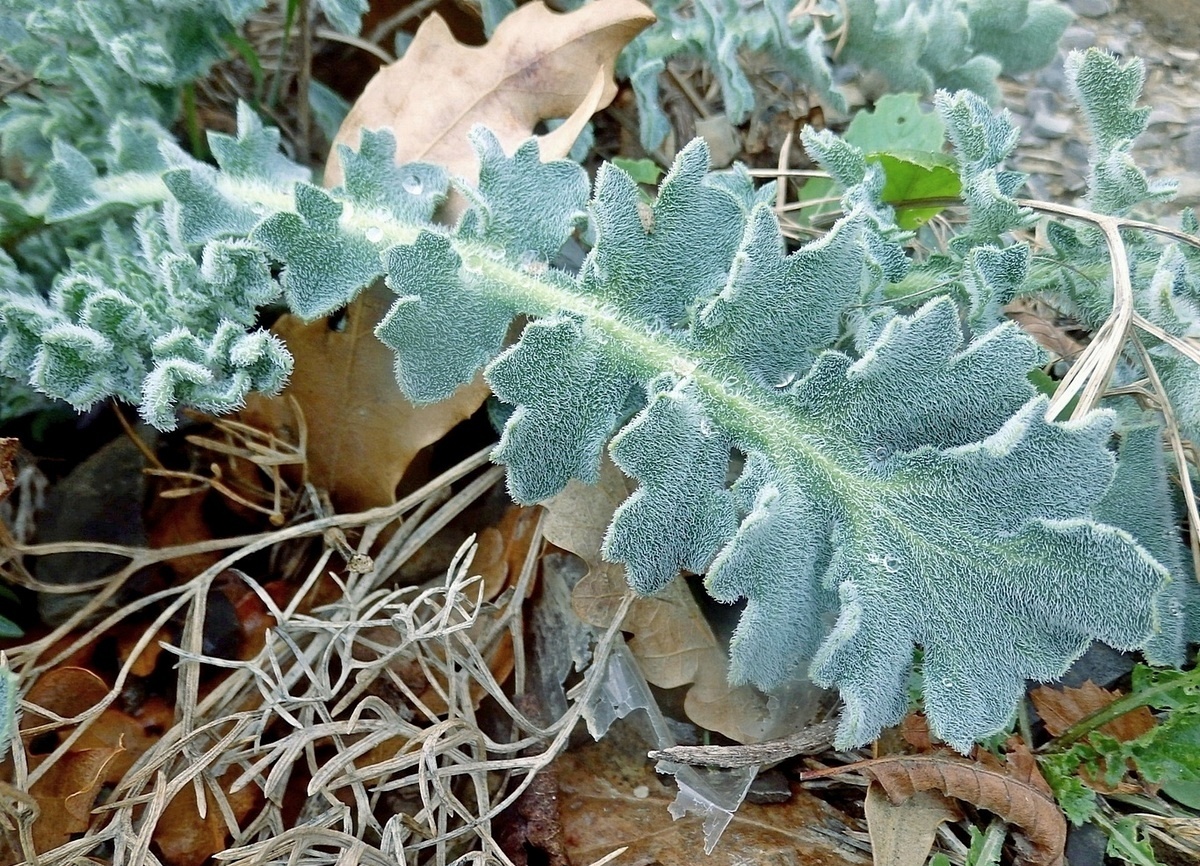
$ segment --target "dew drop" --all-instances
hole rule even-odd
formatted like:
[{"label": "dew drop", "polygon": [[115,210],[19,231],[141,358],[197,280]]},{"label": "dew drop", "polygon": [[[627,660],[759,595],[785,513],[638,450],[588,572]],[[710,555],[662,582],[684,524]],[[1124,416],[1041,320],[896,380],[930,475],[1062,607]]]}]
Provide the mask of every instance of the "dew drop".
[{"label": "dew drop", "polygon": [[891,554],[884,556],[881,564],[886,571],[893,574],[899,571],[900,564],[900,560]]},{"label": "dew drop", "polygon": [[250,205],[251,211],[257,215],[261,215],[265,213],[267,209],[265,205],[257,202]]},{"label": "dew drop", "polygon": [[477,273],[481,271],[484,265],[484,258],[480,255],[476,253],[469,253],[462,258],[462,265],[465,270],[473,273]]},{"label": "dew drop", "polygon": [[702,435],[706,437],[712,437],[714,433],[713,425],[707,417],[701,417],[699,428]]},{"label": "dew drop", "polygon": [[411,174],[406,177],[402,183],[403,189],[408,193],[415,196],[420,195],[423,191],[423,184],[420,178],[416,174]]},{"label": "dew drop", "polygon": [[545,273],[548,268],[548,264],[545,257],[539,252],[535,250],[526,250],[521,256],[519,262],[520,268],[525,272],[535,276]]},{"label": "dew drop", "polygon": [[383,232],[381,228],[377,226],[371,226],[366,230],[365,234],[368,241],[372,243],[379,243],[383,237]]},{"label": "dew drop", "polygon": [[783,389],[787,388],[793,384],[797,377],[796,372],[790,372],[781,377],[780,380],[775,383],[774,387],[777,389]]},{"label": "dew drop", "polygon": [[881,445],[873,449],[872,455],[876,461],[885,461],[890,455],[889,449],[885,446]]}]

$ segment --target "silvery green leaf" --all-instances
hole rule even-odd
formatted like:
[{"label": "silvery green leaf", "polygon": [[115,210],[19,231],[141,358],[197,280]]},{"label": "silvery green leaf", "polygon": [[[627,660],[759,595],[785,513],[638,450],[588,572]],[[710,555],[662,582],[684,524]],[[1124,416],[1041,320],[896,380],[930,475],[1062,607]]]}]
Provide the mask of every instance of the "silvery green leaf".
[{"label": "silvery green leaf", "polygon": [[499,399],[518,406],[508,418],[492,459],[510,466],[507,485],[518,502],[541,502],[559,493],[570,479],[577,478],[589,484],[597,482],[603,450],[621,418],[635,380],[609,358],[604,347],[609,338],[600,332],[591,333],[578,317],[562,316],[533,322],[526,326],[520,340],[491,363],[486,370],[487,381]]},{"label": "silvery green leaf", "polygon": [[344,176],[343,186],[335,190],[360,208],[378,210],[401,222],[429,222],[437,208],[445,199],[449,180],[441,167],[423,163],[409,163],[399,167],[395,162],[395,139],[389,130],[372,131],[363,129],[359,149],[355,151],[343,145],[337,145]]},{"label": "silvery green leaf", "polygon": [[740,200],[725,187],[707,180],[709,162],[707,146],[698,138],[681,151],[652,206],[642,203],[636,183],[626,173],[610,165],[603,166],[598,177],[591,211],[598,244],[585,262],[583,272],[583,290],[613,305],[622,313],[654,328],[683,328],[693,307],[715,295],[725,284],[732,255],[741,242],[746,217]]},{"label": "silvery green leaf", "polygon": [[252,230],[259,220],[251,205],[231,198],[221,191],[217,184],[218,175],[206,165],[193,168],[179,168],[166,171],[162,176],[163,182],[174,198],[165,210],[166,221],[172,233],[184,244],[190,246],[200,245],[219,237],[244,236]]},{"label": "silvery green leaf", "polygon": [[474,127],[469,136],[480,162],[479,179],[475,191],[466,190],[472,205],[459,226],[459,234],[464,238],[477,239],[505,250],[516,259],[535,259],[548,262],[586,217],[588,186],[586,173],[577,165],[565,160],[541,161],[537,141],[530,139],[523,143],[510,158],[505,155],[498,140],[492,132],[482,127]]},{"label": "silvery green leaf", "polygon": [[612,439],[611,456],[618,467],[639,481],[639,489],[617,509],[604,539],[603,552],[607,559],[626,563],[630,583],[640,594],[656,593],[683,569],[701,573],[737,527],[732,495],[725,485],[731,443],[707,417],[690,382],[685,379],[672,386],[669,377],[656,383],[648,405]]},{"label": "silvery green leaf", "polygon": [[254,228],[252,236],[272,257],[287,262],[281,278],[286,301],[294,313],[309,321],[332,312],[348,303],[383,271],[379,253],[373,242],[364,236],[338,230],[338,222],[344,206],[323,190],[305,182],[295,186],[296,213],[282,212],[270,215]]},{"label": "silvery green leaf", "polygon": [[224,175],[236,179],[262,180],[272,184],[289,184],[295,182],[308,182],[312,171],[287,159],[280,151],[280,134],[277,129],[265,126],[251,107],[244,102],[239,102],[237,110],[237,136],[231,136],[221,133],[211,132],[208,136],[209,146]]},{"label": "silvery green leaf", "polygon": [[1086,117],[1092,138],[1089,163],[1089,204],[1100,213],[1123,214],[1141,202],[1169,199],[1176,190],[1175,182],[1151,181],[1132,159],[1130,153],[1135,140],[1146,129],[1150,108],[1136,106],[1145,77],[1145,68],[1142,60],[1136,58],[1123,65],[1112,54],[1090,48],[1087,52],[1072,51],[1066,62],[1067,82]]},{"label": "silvery green leaf", "polygon": [[475,376],[479,369],[499,353],[516,309],[497,292],[489,289],[489,278],[482,272],[487,260],[482,253],[469,254],[466,261],[460,258],[444,235],[423,231],[413,244],[390,247],[386,255],[387,285],[400,296],[377,326],[375,334],[397,353],[396,376],[402,390],[413,402],[424,403],[444,399]]},{"label": "silvery green leaf", "polygon": [[325,15],[337,30],[352,36],[358,34],[361,27],[362,16],[368,9],[368,0],[318,0],[318,4]]}]

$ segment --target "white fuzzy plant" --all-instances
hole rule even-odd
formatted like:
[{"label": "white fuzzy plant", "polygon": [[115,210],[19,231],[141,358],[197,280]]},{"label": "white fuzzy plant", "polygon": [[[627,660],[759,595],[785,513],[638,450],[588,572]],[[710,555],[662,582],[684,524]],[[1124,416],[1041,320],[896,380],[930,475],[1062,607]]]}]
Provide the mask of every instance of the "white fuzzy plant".
[{"label": "white fuzzy plant", "polygon": [[[1014,198],[1025,178],[1003,168],[1017,133],[977,95],[938,94],[970,218],[945,257],[916,263],[881,196],[882,169],[827,132],[805,134],[808,150],[845,189],[844,214],[826,235],[788,254],[772,209],[771,185],[756,189],[745,169],[711,173],[702,141],[684,148],[648,210],[630,176],[606,164],[593,185],[573,162],[541,163],[532,141],[508,157],[486,129],[473,133],[482,171],[477,186],[456,181],[470,207],[452,229],[431,220],[451,181],[434,165],[394,165],[391,134],[365,132],[358,152],[340,149],[345,185],[324,191],[277,152],[278,136],[243,107],[237,136],[209,136],[219,171],[189,158],[148,120],[116,124],[101,168],[65,141],[56,142],[46,184],[19,200],[21,238],[103,225],[49,281],[21,272],[14,257],[0,258],[0,371],[83,409],[109,396],[135,403],[146,421],[168,430],[181,404],[218,412],[234,409],[249,390],[279,391],[292,367],[286,347],[255,325],[256,309],[279,300],[309,321],[335,312],[381,275],[397,297],[375,333],[395,351],[398,386],[417,403],[443,399],[482,370],[498,399],[513,407],[493,457],[506,465],[513,498],[532,503],[553,496],[572,478],[595,482],[605,450],[640,486],[614,515],[603,549],[640,593],[654,593],[684,570],[703,574],[715,599],[748,600],[732,642],[732,677],[768,690],[805,675],[844,698],[838,745],[863,745],[906,713],[915,657],[921,661],[926,709],[934,732],[960,750],[1008,725],[1028,680],[1054,680],[1096,639],[1178,665],[1194,625],[1156,421],[1139,426],[1106,409],[1063,423],[1029,382],[1043,354],[1016,326],[999,318],[1003,302],[1034,288],[1028,248],[1010,235],[1035,217]],[[1127,206],[1156,192],[1128,159],[1129,144],[1146,119],[1132,108],[1141,69],[1095,52],[1074,57],[1071,71],[1095,135],[1092,190],[1098,205]],[[1132,274],[1142,303],[1170,309],[1176,330],[1200,329],[1196,255],[1147,249]],[[887,290],[934,267],[944,293],[914,309],[886,301]],[[548,266],[565,240],[589,222],[595,243],[577,275]],[[1055,288],[1087,310],[1103,306],[1104,284],[1090,289],[1063,276]],[[1067,255],[1097,256],[1097,240],[1085,231],[1055,235]],[[1176,364],[1176,389],[1200,405],[1194,374]],[[504,340],[516,316],[530,317],[515,345]],[[731,486],[725,481],[735,452],[744,468]],[[1175,363],[1165,342],[1151,350]]]}]

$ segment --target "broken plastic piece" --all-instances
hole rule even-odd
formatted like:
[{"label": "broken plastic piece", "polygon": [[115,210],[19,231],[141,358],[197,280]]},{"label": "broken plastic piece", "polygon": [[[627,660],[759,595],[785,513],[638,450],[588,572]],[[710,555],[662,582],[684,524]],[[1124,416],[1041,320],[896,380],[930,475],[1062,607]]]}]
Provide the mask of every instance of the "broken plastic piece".
[{"label": "broken plastic piece", "polygon": [[[646,739],[661,750],[678,744],[635,659],[622,638],[617,636],[608,660],[600,688],[595,690],[582,711],[591,735],[598,740],[606,733],[616,719],[627,717],[636,710],[643,710],[645,714],[637,719]],[[689,812],[703,819],[706,854],[711,853],[742,802],[759,769],[758,765],[727,769],[693,767],[661,760],[656,766],[657,772],[674,775],[680,791],[669,808],[672,818],[679,819]]]}]

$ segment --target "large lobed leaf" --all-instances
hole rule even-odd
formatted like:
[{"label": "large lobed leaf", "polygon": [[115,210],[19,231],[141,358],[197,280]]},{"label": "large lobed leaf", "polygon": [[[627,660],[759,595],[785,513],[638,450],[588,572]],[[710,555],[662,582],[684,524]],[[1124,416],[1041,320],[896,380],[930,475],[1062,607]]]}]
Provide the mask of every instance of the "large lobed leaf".
[{"label": "large lobed leaf", "polygon": [[[1095,638],[1126,648],[1144,645],[1155,636],[1167,572],[1129,533],[1097,521],[1114,473],[1108,414],[1069,424],[1049,423],[1025,376],[1040,358],[1034,344],[1009,324],[966,339],[955,302],[942,297],[905,316],[878,306],[884,288],[909,267],[889,208],[877,201],[883,175],[858,152],[823,137],[811,139],[845,185],[847,213],[826,236],[788,255],[763,193],[753,191],[744,171],[711,174],[703,142],[684,148],[649,210],[631,178],[612,166],[602,170],[590,208],[596,243],[576,277],[552,269],[545,260],[577,228],[586,190],[578,168],[538,161],[528,146],[510,156],[483,132],[475,137],[481,178],[455,231],[430,228],[424,209],[408,222],[393,213],[401,203],[381,162],[392,151],[384,138],[370,139],[361,157],[381,164],[333,190],[183,165],[194,185],[171,187],[179,226],[211,204],[212,191],[240,206],[265,201],[272,210],[241,242],[283,264],[284,291],[316,310],[334,309],[380,272],[399,297],[378,332],[396,350],[399,379],[414,399],[433,400],[474,377],[481,365],[498,396],[515,405],[495,456],[508,465],[513,494],[528,501],[554,495],[573,477],[594,479],[606,441],[615,462],[641,485],[615,515],[604,545],[608,555],[625,563],[633,587],[652,593],[682,569],[706,573],[715,597],[750,600],[732,647],[732,675],[767,688],[803,672],[840,690],[846,702],[839,743],[861,744],[904,715],[915,654],[920,649],[929,715],[935,731],[960,749],[1007,724],[1026,678],[1053,679]],[[943,115],[964,170],[991,186],[969,200],[980,236],[1007,231],[1025,220],[998,165],[1011,147],[1010,135],[969,97],[942,99]],[[998,293],[1021,278],[1025,254],[995,251],[962,257]],[[348,249],[356,267],[327,286],[328,265],[311,255],[316,249]],[[92,208],[117,204],[120,184],[88,180],[81,198]],[[502,349],[506,329],[515,313],[536,315],[513,346]],[[5,335],[17,357],[40,338],[11,325]],[[100,350],[68,327],[61,342],[78,357]],[[183,339],[164,347],[184,361],[208,356]],[[117,329],[127,320],[118,305],[95,315]],[[828,349],[854,328],[854,353]],[[735,451],[745,463],[731,487],[728,476]],[[181,365],[170,381],[186,387],[188,367]],[[247,125],[241,136],[251,148],[257,133]]]}]

